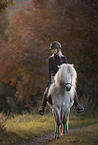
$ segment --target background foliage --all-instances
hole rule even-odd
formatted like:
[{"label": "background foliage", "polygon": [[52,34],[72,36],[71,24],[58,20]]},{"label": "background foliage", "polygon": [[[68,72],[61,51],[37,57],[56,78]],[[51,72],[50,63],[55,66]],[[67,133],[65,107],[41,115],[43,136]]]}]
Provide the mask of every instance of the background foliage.
[{"label": "background foliage", "polygon": [[10,4],[14,5],[13,0],[0,0],[0,12],[4,11],[8,6]]},{"label": "background foliage", "polygon": [[[12,85],[16,88],[16,92],[15,96],[16,96],[17,103],[22,102],[26,99],[26,104],[30,104],[32,97],[35,101],[34,95],[39,101],[39,97],[44,90],[47,84],[48,78],[48,58],[50,54],[48,49],[51,42],[55,40],[60,42],[62,45],[62,50],[63,54],[67,57],[68,63],[72,63],[74,64],[78,74],[77,87],[77,91],[82,102],[86,105],[89,103],[93,104],[94,108],[97,108],[97,79],[98,77],[96,68],[97,62],[97,52],[98,54],[97,45],[97,15],[98,17],[97,8],[98,4],[97,0],[61,0],[63,1],[57,0],[50,1],[46,0],[32,0],[25,9],[19,9],[15,16],[11,20],[9,24],[0,32],[0,69],[0,79],[6,83],[10,83]],[[2,16],[5,22],[6,17]],[[3,24],[1,23],[1,27],[3,28]]]}]

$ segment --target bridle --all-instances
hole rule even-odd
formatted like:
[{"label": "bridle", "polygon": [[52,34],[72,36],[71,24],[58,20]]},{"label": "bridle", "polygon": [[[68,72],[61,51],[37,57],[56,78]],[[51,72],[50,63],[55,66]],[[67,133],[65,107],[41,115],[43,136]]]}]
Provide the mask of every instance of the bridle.
[{"label": "bridle", "polygon": [[72,83],[65,83],[65,86],[69,84],[70,85],[72,86]]}]

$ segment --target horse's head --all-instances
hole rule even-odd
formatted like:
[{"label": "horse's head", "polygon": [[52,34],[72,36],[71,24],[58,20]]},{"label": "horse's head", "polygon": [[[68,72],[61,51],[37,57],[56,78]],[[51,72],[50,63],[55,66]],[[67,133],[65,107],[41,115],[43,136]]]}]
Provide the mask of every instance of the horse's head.
[{"label": "horse's head", "polygon": [[56,83],[58,83],[61,87],[65,87],[67,91],[70,91],[72,86],[74,86],[75,88],[77,75],[75,70],[72,64],[63,64],[59,66],[59,70],[56,75],[55,78]]}]

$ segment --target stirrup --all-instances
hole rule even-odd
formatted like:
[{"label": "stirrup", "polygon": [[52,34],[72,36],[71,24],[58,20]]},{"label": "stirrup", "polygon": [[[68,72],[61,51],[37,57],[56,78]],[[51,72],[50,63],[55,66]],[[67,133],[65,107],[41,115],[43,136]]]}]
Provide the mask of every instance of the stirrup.
[{"label": "stirrup", "polygon": [[41,106],[38,111],[40,115],[44,115],[45,108],[43,107],[45,106]]},{"label": "stirrup", "polygon": [[84,111],[84,109],[82,105],[78,104],[76,107],[77,111],[77,113],[80,113]]}]

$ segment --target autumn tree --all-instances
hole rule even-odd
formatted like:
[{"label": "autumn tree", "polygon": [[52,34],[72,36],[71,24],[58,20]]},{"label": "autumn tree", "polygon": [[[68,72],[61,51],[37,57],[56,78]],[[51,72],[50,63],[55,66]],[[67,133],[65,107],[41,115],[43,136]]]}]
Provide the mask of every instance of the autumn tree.
[{"label": "autumn tree", "polygon": [[[88,0],[87,1],[83,0],[61,0],[63,1],[57,0],[52,1],[44,0],[41,1],[37,0],[33,0],[30,5],[28,5],[26,9],[21,9],[17,14],[11,24],[12,29],[11,30],[12,33],[9,33],[9,46],[12,48],[8,50],[11,52],[13,60],[15,60],[14,65],[12,63],[10,74],[14,74],[9,77],[10,80],[14,80],[15,76],[21,75],[23,76],[23,80],[19,86],[17,84],[19,91],[18,96],[20,94],[28,96],[33,93],[35,93],[36,87],[40,86],[43,92],[45,87],[48,80],[48,70],[47,63],[48,65],[47,59],[49,55],[48,48],[50,43],[54,40],[59,41],[62,45],[62,51],[67,57],[69,63],[74,63],[76,69],[78,73],[78,90],[79,96],[85,100],[87,98],[91,101],[96,105],[96,104],[93,98],[96,98],[97,94],[97,88],[92,86],[96,83],[96,63],[95,65],[97,51],[96,46],[97,42],[96,41],[97,35],[96,30],[97,24],[96,18],[97,14],[96,10],[96,5],[97,1],[95,0],[93,2]],[[32,90],[33,91],[29,90],[29,94],[22,90],[28,90],[28,82],[30,82],[29,85],[32,86]],[[29,81],[26,81],[26,76],[29,76]],[[7,79],[7,75],[5,78]]]},{"label": "autumn tree", "polygon": [[10,4],[14,5],[13,0],[0,0],[0,12],[4,11],[8,6]]},{"label": "autumn tree", "polygon": [[4,37],[6,40],[7,38],[7,37],[5,33],[6,30],[8,25],[9,25],[8,19],[5,13],[0,13],[0,35]]},{"label": "autumn tree", "polygon": [[[47,52],[45,47],[44,45],[44,50],[39,48],[43,47],[43,46],[40,40],[34,39],[33,40],[33,36],[31,37],[32,34],[29,34],[27,29],[26,32],[26,34],[24,28],[23,29],[19,28],[20,26],[17,29],[18,22],[18,20],[15,25],[15,27],[13,22],[13,25],[14,27],[9,26],[9,28],[7,31],[7,35],[9,36],[9,40],[7,43],[7,48],[6,48],[2,46],[0,47],[6,52],[5,56],[3,52],[1,55],[1,59],[3,56],[3,60],[0,64],[3,69],[0,76],[2,81],[7,82],[11,82],[11,85],[16,86],[17,89],[16,96],[18,99],[19,100],[24,99],[22,98],[27,98],[27,103],[28,101],[28,97],[29,99],[32,94],[35,95],[39,93],[36,91],[39,86],[44,89],[44,86],[41,84],[44,82],[43,79],[46,75],[47,69],[44,65],[45,61],[47,64],[47,58],[42,54],[47,54]],[[25,16],[20,11],[16,18],[14,19],[18,19],[19,16]],[[20,80],[19,78],[21,75],[22,77],[21,81],[18,80]],[[42,67],[40,70],[39,67],[42,66]],[[29,78],[28,80],[28,76],[30,76]],[[43,71],[44,73],[44,75],[43,75]],[[46,82],[48,80],[47,78]],[[44,51],[45,49],[45,53]],[[44,67],[44,71],[43,70]],[[19,30],[20,29],[22,30]]]}]

